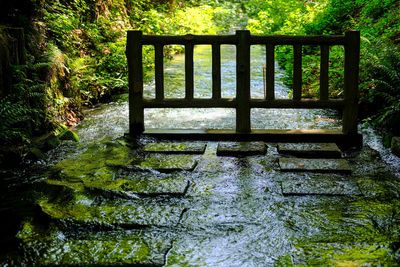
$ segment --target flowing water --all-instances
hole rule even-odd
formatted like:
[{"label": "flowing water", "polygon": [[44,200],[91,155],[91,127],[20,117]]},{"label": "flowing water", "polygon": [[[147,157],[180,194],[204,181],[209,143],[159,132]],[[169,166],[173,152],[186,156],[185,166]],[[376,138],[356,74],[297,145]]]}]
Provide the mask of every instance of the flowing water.
[{"label": "flowing water", "polygon": [[[180,174],[160,173],[146,168],[134,169],[125,165],[126,156],[140,156],[139,152],[129,150],[121,138],[128,130],[128,103],[115,101],[86,111],[86,118],[76,129],[81,143],[65,142],[59,147],[49,152],[47,161],[32,163],[29,168],[16,171],[2,171],[3,183],[8,189],[2,196],[1,212],[10,218],[2,243],[13,245],[12,233],[18,232],[20,255],[4,261],[10,265],[96,264],[105,265],[115,259],[123,262],[127,259],[148,265],[195,266],[268,266],[280,263],[284,266],[290,262],[303,265],[312,264],[309,254],[343,256],[338,259],[317,258],[317,265],[326,266],[326,262],[339,265],[353,264],[341,254],[370,255],[367,262],[381,263],[382,255],[390,254],[389,244],[399,229],[391,226],[398,219],[391,209],[399,203],[382,204],[376,209],[377,200],[352,196],[283,196],[281,184],[293,182],[296,187],[304,183],[315,183],[326,186],[327,180],[336,180],[345,185],[342,190],[369,190],[369,184],[353,185],[366,177],[366,181],[373,181],[373,170],[384,168],[377,156],[368,149],[349,161],[355,166],[352,177],[336,175],[281,174],[277,169],[278,154],[275,144],[268,144],[267,156],[254,156],[241,158],[216,156],[217,142],[208,142],[204,155],[178,159],[199,162],[194,172],[185,171]],[[145,111],[145,128],[235,128],[235,109],[150,109]],[[335,111],[287,109],[256,109],[252,111],[252,128],[272,129],[313,128],[337,129],[341,127]],[[143,179],[173,181],[173,188],[190,183],[183,197],[115,194],[119,189],[143,182]],[[195,97],[211,98],[211,50],[209,46],[195,46]],[[179,55],[165,66],[165,79],[166,97],[184,97],[184,58]],[[222,97],[235,97],[235,46],[223,46],[221,55]],[[265,59],[265,50],[260,46],[253,46],[251,52],[251,97],[264,98],[262,70]],[[364,143],[376,149],[398,175],[400,171],[400,160],[383,147],[371,129],[360,129],[364,135]],[[283,72],[276,66],[275,98],[288,98],[289,90],[282,82]],[[145,97],[154,97],[154,81],[145,85]],[[55,176],[75,177],[69,181],[58,181]],[[151,226],[132,225],[131,220]],[[142,139],[144,144],[154,140]],[[54,165],[62,170],[54,172]],[[376,224],[385,227],[376,230]],[[371,209],[375,212],[371,220]],[[388,175],[385,170],[380,175]],[[61,185],[62,189],[53,189]]]}]

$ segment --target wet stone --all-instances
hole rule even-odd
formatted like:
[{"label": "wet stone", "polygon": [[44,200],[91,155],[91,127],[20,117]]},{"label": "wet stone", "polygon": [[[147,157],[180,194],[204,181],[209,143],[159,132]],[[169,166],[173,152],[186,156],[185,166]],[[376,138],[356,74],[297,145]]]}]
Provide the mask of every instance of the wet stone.
[{"label": "wet stone", "polygon": [[295,156],[299,157],[310,158],[341,158],[341,151],[335,143],[278,143],[278,152],[281,154],[286,154]]},{"label": "wet stone", "polygon": [[265,143],[263,142],[219,142],[218,144],[217,151],[217,155],[220,156],[239,156],[260,155],[264,155],[267,151],[267,147]]},{"label": "wet stone", "polygon": [[39,205],[44,213],[53,219],[67,221],[72,221],[76,223],[95,225],[114,225],[129,228],[133,228],[149,226],[171,226],[176,225],[179,221],[184,209],[182,208],[172,206],[152,205],[139,205],[135,204],[121,205],[114,204],[97,206],[87,202],[87,200],[83,199],[72,202],[50,202],[46,200],[40,202]]},{"label": "wet stone", "polygon": [[150,143],[145,145],[144,150],[146,152],[164,153],[175,154],[203,154],[205,150],[207,145],[203,143]]},{"label": "wet stone", "polygon": [[41,256],[40,265],[51,266],[57,265],[80,266],[108,266],[115,265],[122,266],[131,265],[140,266],[163,266],[165,263],[165,255],[171,247],[170,243],[168,244],[158,244],[152,248],[144,240],[137,238],[138,239],[116,241],[112,240],[70,240],[62,242],[58,242],[46,249]]},{"label": "wet stone", "polygon": [[184,155],[150,155],[143,159],[137,159],[132,162],[133,166],[140,169],[152,169],[156,170],[160,172],[187,171],[193,171],[197,165],[197,161],[194,156]]},{"label": "wet stone", "polygon": [[351,173],[351,169],[347,161],[343,159],[310,159],[288,158],[279,158],[279,164],[281,172],[282,171],[297,172],[321,172],[344,173]]},{"label": "wet stone", "polygon": [[122,179],[106,181],[84,181],[85,187],[91,190],[100,191],[109,191],[128,196],[132,194],[136,195],[151,196],[163,195],[182,196],[185,194],[189,186],[190,182],[183,177],[171,177],[173,178],[151,179],[142,179],[138,178],[132,179]]},{"label": "wet stone", "polygon": [[321,178],[317,179],[308,179],[288,180],[282,181],[282,192],[284,196],[299,195],[313,195],[352,196],[357,196],[361,195],[360,189],[355,181],[346,180],[340,179],[333,179],[330,177],[326,177],[325,179]]},{"label": "wet stone", "polygon": [[365,243],[357,243],[353,244],[317,242],[313,243],[295,243],[294,247],[296,251],[293,256],[293,264],[296,266],[397,266],[397,264],[391,253],[390,245],[387,243],[377,243],[373,244]]}]

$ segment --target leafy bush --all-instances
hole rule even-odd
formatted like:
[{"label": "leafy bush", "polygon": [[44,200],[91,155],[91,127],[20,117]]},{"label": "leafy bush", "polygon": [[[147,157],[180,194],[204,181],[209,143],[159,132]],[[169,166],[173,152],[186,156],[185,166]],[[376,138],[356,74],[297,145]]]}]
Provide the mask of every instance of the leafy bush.
[{"label": "leafy bush", "polygon": [[386,46],[378,57],[373,57],[367,62],[366,66],[371,78],[367,87],[363,88],[362,95],[363,100],[369,102],[375,114],[368,120],[375,126],[383,129],[388,130],[397,135],[400,134],[400,64],[400,53],[398,49],[392,46]]}]

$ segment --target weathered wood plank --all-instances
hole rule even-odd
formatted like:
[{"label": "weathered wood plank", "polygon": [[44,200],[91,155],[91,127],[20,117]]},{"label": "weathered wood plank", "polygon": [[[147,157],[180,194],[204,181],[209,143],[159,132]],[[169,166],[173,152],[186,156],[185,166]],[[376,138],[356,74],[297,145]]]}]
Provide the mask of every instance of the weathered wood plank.
[{"label": "weathered wood plank", "polygon": [[220,99],[221,97],[221,49],[219,44],[213,44],[212,47],[212,98],[215,99]]},{"label": "weathered wood plank", "polygon": [[297,44],[302,45],[319,45],[323,44],[332,45],[345,45],[345,40],[344,36],[333,36],[335,35],[328,36],[324,35],[310,36],[288,36],[284,35],[262,36],[252,35],[250,41],[251,39],[251,44],[261,44],[284,45],[293,45]]},{"label": "weathered wood plank", "polygon": [[156,44],[155,47],[155,78],[156,98],[157,100],[161,100],[164,99],[164,79],[163,58],[163,48],[164,46],[160,44]]},{"label": "weathered wood plank", "polygon": [[360,31],[352,31],[350,32],[346,32],[345,36],[346,40],[345,51],[344,82],[344,96],[346,105],[343,111],[343,133],[345,134],[352,135],[357,134],[358,102],[359,95],[358,91],[359,69],[360,47]]},{"label": "weathered wood plank", "polygon": [[320,70],[320,99],[323,100],[328,100],[329,75],[329,46],[327,45],[322,45],[321,48]]},{"label": "weathered wood plank", "polygon": [[[262,36],[252,35],[250,39],[251,44],[262,44],[285,45],[292,45],[296,44],[307,45],[319,45],[323,44],[332,45],[345,45],[345,40],[344,36],[290,36],[282,35],[266,36]],[[158,43],[163,44],[177,44],[184,45],[188,43],[197,44],[236,44],[237,40],[236,35],[197,35],[175,36],[166,36],[148,35],[143,36],[142,44],[145,45]]]},{"label": "weathered wood plank", "polygon": [[342,109],[345,104],[344,100],[338,99],[325,100],[303,99],[298,100],[286,99],[262,100],[264,99],[252,99],[250,102],[250,107],[253,108],[297,108],[308,109],[321,108]]},{"label": "weathered wood plank", "polygon": [[236,33],[238,39],[237,52],[236,77],[237,81],[236,90],[237,105],[236,114],[236,131],[239,133],[246,133],[250,132],[251,128],[250,123],[250,106],[249,102],[250,98],[250,31],[246,31],[238,30]]},{"label": "weathered wood plank", "polygon": [[[174,98],[169,98],[161,101],[156,99],[143,99],[143,108],[195,108],[200,107],[211,108],[215,107],[226,108],[235,108],[237,105],[237,100],[234,98],[208,99],[193,99],[189,101],[184,99]],[[312,109],[319,108],[342,109],[345,104],[344,100],[336,99],[327,101],[308,99],[303,99],[296,101],[289,99],[277,99],[273,100],[255,99],[251,99],[249,102],[250,108],[291,108]]]},{"label": "weathered wood plank", "polygon": [[272,44],[267,44],[266,47],[266,67],[267,65],[266,74],[266,93],[265,98],[268,100],[274,100],[275,96],[274,88],[275,78],[275,46]]},{"label": "weathered wood plank", "polygon": [[193,99],[194,93],[194,69],[193,54],[194,46],[191,44],[186,44],[185,47],[185,99],[189,100]]},{"label": "weathered wood plank", "polygon": [[143,36],[142,44],[145,45],[159,43],[164,45],[168,44],[185,45],[190,43],[194,45],[205,44],[237,44],[237,39],[236,35],[193,35],[189,34],[184,36],[170,36],[162,35],[164,36],[151,35],[147,35]]},{"label": "weathered wood plank", "polygon": [[130,135],[136,135],[141,134],[144,130],[144,113],[142,99],[143,101],[143,77],[142,54],[142,49],[141,40],[143,36],[141,31],[128,31],[127,36],[127,46],[126,51],[128,63],[128,68],[129,98],[129,129]]},{"label": "weathered wood plank", "polygon": [[296,43],[293,47],[294,60],[293,65],[293,100],[299,100],[301,99],[302,81],[302,45]]}]

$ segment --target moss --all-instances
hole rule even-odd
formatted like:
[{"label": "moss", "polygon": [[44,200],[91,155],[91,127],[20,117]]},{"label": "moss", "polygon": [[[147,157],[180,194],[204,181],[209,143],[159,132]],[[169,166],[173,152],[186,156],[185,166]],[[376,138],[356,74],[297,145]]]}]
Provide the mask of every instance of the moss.
[{"label": "moss", "polygon": [[126,265],[146,263],[145,259],[149,257],[150,253],[150,249],[146,243],[139,239],[134,240],[110,241],[86,240],[70,240],[59,245],[59,244],[49,247],[42,258],[41,264],[46,265],[107,265],[111,264]]},{"label": "moss", "polygon": [[390,249],[387,244],[384,243],[371,245],[369,244],[349,244],[327,243],[316,243],[312,244],[295,244],[295,247],[301,251],[300,254],[307,266],[374,266],[382,264],[386,266],[394,266],[395,262]]},{"label": "moss", "polygon": [[102,144],[91,146],[88,150],[77,156],[60,162],[54,168],[61,173],[61,178],[66,179],[82,178],[91,176],[95,178],[96,177],[103,179],[112,179],[113,173],[109,167],[122,166],[128,165],[131,161],[131,150],[125,146],[117,144],[109,144],[101,145]]},{"label": "moss", "polygon": [[79,142],[79,138],[77,134],[74,131],[70,130],[65,130],[59,134],[58,138],[61,140],[71,140],[77,142]]},{"label": "moss", "polygon": [[183,155],[171,155],[163,156],[153,155],[147,157],[143,159],[138,159],[133,162],[136,166],[143,168],[148,168],[155,169],[162,172],[169,172],[183,170],[191,171],[196,167],[197,163],[193,156]]}]

